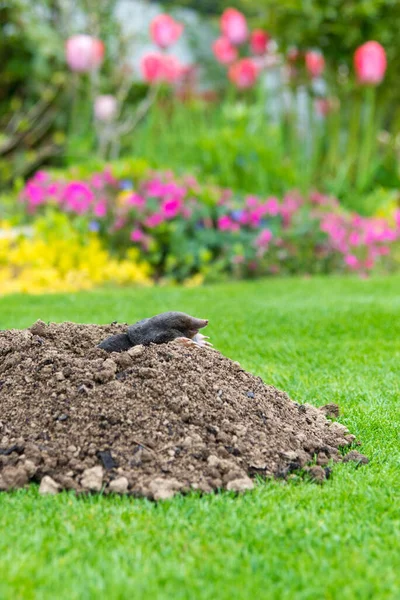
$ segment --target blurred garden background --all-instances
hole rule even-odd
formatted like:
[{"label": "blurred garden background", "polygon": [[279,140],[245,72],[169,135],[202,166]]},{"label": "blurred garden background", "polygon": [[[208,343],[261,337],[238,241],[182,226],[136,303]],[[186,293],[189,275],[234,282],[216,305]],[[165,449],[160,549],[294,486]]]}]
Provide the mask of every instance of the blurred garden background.
[{"label": "blurred garden background", "polygon": [[74,291],[101,285],[201,284],[205,282],[284,275],[351,274],[361,277],[397,271],[400,266],[400,97],[400,4],[394,0],[251,0],[232,2],[221,0],[146,2],[139,0],[4,0],[0,1],[0,293]]}]

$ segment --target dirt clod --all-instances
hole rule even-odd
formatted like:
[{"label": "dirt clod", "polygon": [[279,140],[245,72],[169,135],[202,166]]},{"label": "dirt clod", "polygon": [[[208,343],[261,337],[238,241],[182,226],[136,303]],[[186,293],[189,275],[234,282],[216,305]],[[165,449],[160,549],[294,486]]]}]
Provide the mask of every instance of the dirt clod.
[{"label": "dirt clod", "polygon": [[60,489],[60,485],[54,481],[51,477],[46,475],[42,478],[39,489],[39,493],[42,495],[55,495],[59,493]]},{"label": "dirt clod", "polygon": [[[176,341],[166,344],[134,347],[125,352],[109,354],[96,346],[110,335],[124,333],[126,326],[115,324],[102,326],[68,323],[47,325],[39,320],[30,329],[0,331],[0,489],[5,491],[25,486],[29,481],[40,482],[40,493],[56,493],[63,489],[79,492],[127,493],[162,500],[193,489],[204,493],[223,488],[240,492],[254,487],[253,477],[286,477],[316,460],[317,465],[308,469],[310,476],[319,482],[325,478],[333,463],[343,459],[339,447],[348,447],[355,439],[342,424],[328,420],[325,415],[338,417],[336,410],[293,403],[287,395],[240,368],[237,363],[206,347],[186,347]],[[352,450],[345,459],[364,464],[366,458]]]},{"label": "dirt clod", "polygon": [[350,461],[355,462],[361,465],[362,464],[368,464],[369,462],[369,458],[355,450],[351,450],[343,459],[344,462],[348,462]]}]

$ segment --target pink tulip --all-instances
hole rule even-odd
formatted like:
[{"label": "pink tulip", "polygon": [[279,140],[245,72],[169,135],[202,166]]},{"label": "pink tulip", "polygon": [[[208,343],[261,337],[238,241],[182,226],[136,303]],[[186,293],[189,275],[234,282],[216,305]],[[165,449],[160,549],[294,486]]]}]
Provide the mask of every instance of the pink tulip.
[{"label": "pink tulip", "polygon": [[357,48],[357,49],[354,55],[354,65],[357,77],[359,83],[364,84],[376,85],[380,84],[384,77],[387,66],[387,60],[384,48],[377,41],[370,41]]},{"label": "pink tulip", "polygon": [[183,25],[177,22],[170,16],[166,14],[161,14],[154,18],[150,25],[150,34],[153,42],[161,48],[166,49],[177,41],[183,32]]},{"label": "pink tulip", "polygon": [[164,55],[162,63],[163,67],[163,79],[167,82],[172,84],[180,80],[183,75],[185,69],[177,57],[168,55]]},{"label": "pink tulip", "polygon": [[92,71],[99,67],[103,61],[105,50],[103,42],[91,36],[82,34],[73,36],[67,40],[65,49],[66,53],[66,60],[69,67],[72,71],[84,73]]},{"label": "pink tulip", "polygon": [[260,29],[256,29],[251,33],[250,42],[251,49],[253,54],[258,55],[263,55],[267,50],[268,45],[270,37],[267,33]]},{"label": "pink tulip", "polygon": [[149,83],[156,83],[163,82],[174,83],[180,79],[184,70],[177,57],[153,53],[144,56],[141,62],[141,67],[143,78]]},{"label": "pink tulip", "polygon": [[222,64],[229,64],[235,61],[238,55],[237,50],[231,43],[228,38],[220,37],[213,44],[212,48],[215,56],[218,61]]},{"label": "pink tulip", "polygon": [[118,105],[117,100],[114,96],[110,95],[101,95],[96,98],[94,104],[94,112],[95,116],[99,121],[108,122],[113,120],[117,113]]},{"label": "pink tulip", "polygon": [[227,8],[221,16],[220,25],[223,36],[229,39],[230,42],[235,45],[239,45],[245,42],[248,36],[248,28],[245,16],[239,11],[233,8]]},{"label": "pink tulip", "polygon": [[148,83],[154,83],[162,81],[163,77],[163,55],[154,53],[149,53],[142,58],[141,63],[141,69],[143,77]]},{"label": "pink tulip", "polygon": [[250,88],[254,85],[257,79],[258,75],[258,69],[253,60],[248,58],[244,58],[239,61],[231,66],[229,70],[229,79],[235,84],[237,88],[241,89],[245,89]]},{"label": "pink tulip", "polygon": [[319,77],[323,72],[325,68],[325,62],[324,58],[321,53],[314,51],[308,51],[305,55],[305,60],[306,68],[310,76],[313,78]]}]

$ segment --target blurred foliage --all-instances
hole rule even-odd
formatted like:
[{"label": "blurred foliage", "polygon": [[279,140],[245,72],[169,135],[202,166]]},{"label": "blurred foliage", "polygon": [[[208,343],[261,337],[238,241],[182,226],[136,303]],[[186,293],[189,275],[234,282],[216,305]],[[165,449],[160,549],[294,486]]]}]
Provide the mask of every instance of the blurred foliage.
[{"label": "blurred foliage", "polygon": [[[75,161],[93,152],[94,143],[92,98],[89,92],[93,84],[87,76],[76,76],[68,71],[64,55],[64,42],[71,35],[84,31],[101,39],[107,47],[106,59],[96,84],[98,93],[113,93],[127,81],[131,82],[131,69],[127,59],[131,41],[123,36],[120,21],[115,17],[116,4],[109,0],[37,0],[33,3],[29,0],[0,0],[0,182],[4,187],[21,177],[25,177],[44,164],[59,165],[68,160]],[[129,107],[141,100],[147,92],[147,86],[140,84],[125,89],[125,104]],[[73,111],[79,115],[75,121],[77,131],[72,131]]]}]

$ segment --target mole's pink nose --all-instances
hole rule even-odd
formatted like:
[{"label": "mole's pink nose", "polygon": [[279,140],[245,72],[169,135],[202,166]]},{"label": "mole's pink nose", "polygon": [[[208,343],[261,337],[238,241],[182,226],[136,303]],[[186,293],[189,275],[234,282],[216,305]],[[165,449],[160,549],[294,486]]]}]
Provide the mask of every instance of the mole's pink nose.
[{"label": "mole's pink nose", "polygon": [[195,324],[198,329],[205,327],[208,325],[208,320],[202,319],[195,319]]}]

